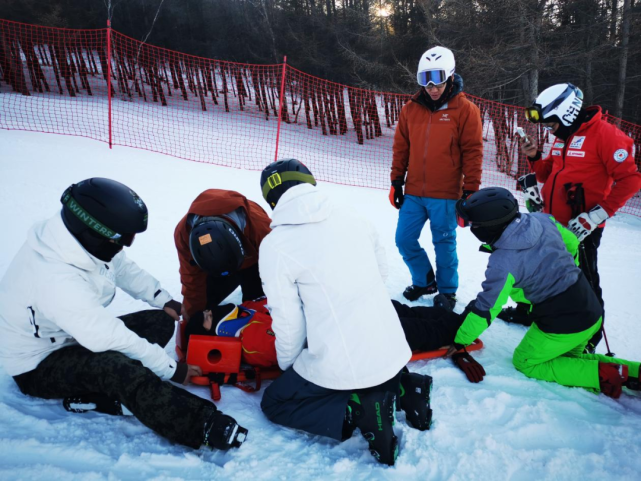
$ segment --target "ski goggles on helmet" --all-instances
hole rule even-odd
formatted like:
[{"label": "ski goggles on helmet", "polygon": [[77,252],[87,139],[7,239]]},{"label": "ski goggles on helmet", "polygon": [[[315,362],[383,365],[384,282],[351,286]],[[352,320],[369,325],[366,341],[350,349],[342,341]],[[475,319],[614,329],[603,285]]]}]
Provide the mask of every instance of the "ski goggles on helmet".
[{"label": "ski goggles on helmet", "polygon": [[439,87],[447,81],[448,77],[444,70],[430,70],[426,71],[422,71],[417,73],[417,81],[419,85],[423,87],[427,87],[434,86]]},{"label": "ski goggles on helmet", "polygon": [[74,184],[65,190],[61,198],[61,203],[73,214],[92,231],[101,236],[112,241],[116,244],[122,246],[131,246],[135,237],[135,233],[127,234],[121,234],[108,227],[95,218],[80,205],[72,195],[72,191],[76,184]]},{"label": "ski goggles on helmet", "polygon": [[525,115],[527,120],[532,123],[538,123],[542,122],[543,116],[541,109],[538,105],[534,105],[525,109]]}]

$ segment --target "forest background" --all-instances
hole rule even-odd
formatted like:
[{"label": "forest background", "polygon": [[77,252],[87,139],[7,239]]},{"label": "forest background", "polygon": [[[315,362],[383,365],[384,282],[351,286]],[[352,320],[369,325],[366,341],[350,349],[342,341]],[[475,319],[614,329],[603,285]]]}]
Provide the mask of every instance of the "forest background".
[{"label": "forest background", "polygon": [[208,58],[258,64],[280,64],[286,54],[288,64],[307,73],[350,86],[401,93],[413,93],[416,89],[416,68],[420,55],[431,46],[442,45],[454,51],[457,61],[457,71],[464,79],[465,91],[486,99],[524,106],[531,103],[539,91],[555,83],[571,82],[583,89],[586,105],[597,104],[610,114],[641,125],[641,0],[251,0],[0,0],[0,18],[45,26],[75,28],[104,28],[109,16],[115,29],[131,37],[162,47]]}]

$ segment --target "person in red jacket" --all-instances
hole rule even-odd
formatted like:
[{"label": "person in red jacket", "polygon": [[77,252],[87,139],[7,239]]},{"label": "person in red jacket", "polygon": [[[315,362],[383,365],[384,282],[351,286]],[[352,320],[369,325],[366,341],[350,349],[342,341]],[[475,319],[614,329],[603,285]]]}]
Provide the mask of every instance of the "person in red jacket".
[{"label": "person in red jacket", "polygon": [[[568,227],[581,242],[580,255],[580,267],[590,282],[602,306],[604,305],[597,264],[597,251],[600,245],[606,219],[614,215],[641,187],[641,176],[634,161],[633,152],[633,140],[616,127],[603,119],[601,107],[597,106],[583,107],[583,92],[569,82],[552,86],[540,93],[532,106],[526,109],[526,117],[530,122],[539,123],[556,137],[548,156],[544,158],[534,138],[528,136],[521,139],[522,152],[526,154],[538,181],[542,183],[543,212],[552,214],[561,224]],[[602,328],[588,343],[587,351],[593,352],[602,336]]]},{"label": "person in red jacket", "polygon": [[[414,301],[424,295],[439,292],[445,295],[454,307],[456,300],[455,294],[458,287],[458,259],[456,249],[456,222],[455,204],[458,199],[478,190],[481,182],[483,152],[482,123],[479,109],[463,93],[463,80],[455,71],[454,54],[446,48],[438,46],[428,50],[422,55],[418,65],[417,82],[422,88],[402,108],[394,138],[390,198],[391,204],[400,210],[396,234],[396,245],[411,273],[412,284],[402,293],[407,300]],[[424,249],[419,243],[419,236],[429,218],[437,269],[433,268]]]},{"label": "person in red jacket", "polygon": [[210,189],[201,193],[192,203],[187,214],[182,218],[175,229],[174,236],[179,259],[183,299],[182,310],[182,317],[188,321],[187,330],[192,334],[198,334],[203,328],[203,311],[217,306],[240,285],[243,293],[243,301],[253,300],[264,296],[258,269],[258,250],[263,239],[270,231],[271,220],[262,208],[236,191]]}]

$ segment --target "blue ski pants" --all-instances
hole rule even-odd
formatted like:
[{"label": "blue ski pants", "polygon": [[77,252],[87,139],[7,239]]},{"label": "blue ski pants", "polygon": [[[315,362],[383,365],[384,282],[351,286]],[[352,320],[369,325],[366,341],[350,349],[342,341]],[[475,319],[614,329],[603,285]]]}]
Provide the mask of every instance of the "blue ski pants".
[{"label": "blue ski pants", "polygon": [[410,271],[412,278],[412,284],[423,287],[427,285],[427,274],[432,270],[432,266],[425,251],[418,242],[420,235],[425,224],[429,219],[436,259],[435,277],[439,292],[446,294],[455,293],[458,287],[458,259],[456,249],[456,229],[457,225],[455,209],[456,200],[421,197],[406,195],[404,202],[400,210],[396,233],[396,244],[403,259]]}]

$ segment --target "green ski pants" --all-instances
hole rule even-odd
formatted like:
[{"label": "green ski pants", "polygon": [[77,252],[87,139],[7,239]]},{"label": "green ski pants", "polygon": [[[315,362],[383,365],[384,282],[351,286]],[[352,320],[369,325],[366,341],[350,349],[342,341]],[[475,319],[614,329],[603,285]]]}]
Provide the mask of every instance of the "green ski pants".
[{"label": "green ski pants", "polygon": [[555,382],[565,386],[586,388],[595,392],[600,392],[598,366],[599,362],[620,364],[629,366],[629,377],[638,377],[640,363],[614,358],[599,354],[583,354],[584,349],[590,339],[600,328],[603,320],[599,319],[597,323],[586,330],[578,333],[564,334],[552,334],[541,331],[535,323],[531,326],[513,354],[513,363],[516,369],[529,377],[542,380]]}]

